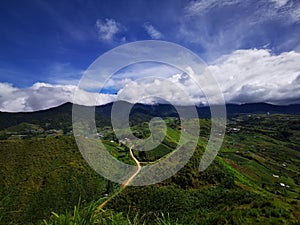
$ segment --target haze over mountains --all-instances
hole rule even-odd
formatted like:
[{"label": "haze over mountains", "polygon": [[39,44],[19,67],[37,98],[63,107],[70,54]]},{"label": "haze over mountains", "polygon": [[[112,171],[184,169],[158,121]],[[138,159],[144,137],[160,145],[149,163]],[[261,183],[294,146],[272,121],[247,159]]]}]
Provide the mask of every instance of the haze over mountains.
[{"label": "haze over mountains", "polygon": [[[54,124],[58,124],[62,121],[71,125],[72,121],[72,103],[66,103],[56,107],[50,108],[50,109],[33,112],[24,112],[16,113],[0,112],[0,130],[10,126],[16,125],[22,122],[26,122],[31,123],[35,121],[49,121]],[[240,105],[234,104],[230,104],[226,105],[227,115],[229,117],[239,114],[291,114],[300,115],[300,105],[298,104],[282,106],[263,103],[252,103],[250,104],[244,104]],[[174,106],[167,104],[157,104],[153,105],[139,104],[132,105],[132,108],[130,116],[135,117],[140,117],[144,120],[150,119],[153,117],[179,117]],[[113,103],[111,103],[104,105],[95,107],[95,112],[96,119],[101,119],[105,123],[109,123],[111,114],[111,110]],[[200,118],[210,118],[210,108],[206,106],[201,107],[196,107]],[[184,110],[189,110],[189,106],[181,106]],[[131,103],[125,102],[123,104],[129,104]]]}]

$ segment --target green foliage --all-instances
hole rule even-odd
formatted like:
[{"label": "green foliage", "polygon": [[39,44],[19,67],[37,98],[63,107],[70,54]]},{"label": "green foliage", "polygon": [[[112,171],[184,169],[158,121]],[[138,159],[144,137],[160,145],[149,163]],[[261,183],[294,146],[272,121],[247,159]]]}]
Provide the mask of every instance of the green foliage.
[{"label": "green foliage", "polygon": [[98,198],[107,191],[107,181],[91,169],[83,159],[76,146],[74,139],[69,137],[64,137],[56,138],[53,137],[44,139],[20,140],[1,141],[0,148],[1,157],[0,162],[1,179],[0,180],[0,216],[2,224],[9,224],[9,222],[26,224],[33,223],[48,216],[50,212],[54,210],[59,212],[64,211],[77,203],[79,196],[81,196],[83,201],[88,202]]},{"label": "green foliage", "polygon": [[217,188],[193,189],[185,190],[171,186],[162,186],[154,185],[141,188],[135,187],[126,190],[117,198],[109,204],[109,208],[113,208],[116,212],[124,212],[128,211],[128,203],[130,208],[129,214],[131,218],[137,214],[144,215],[139,218],[148,224],[156,224],[157,215],[169,215],[169,221],[171,225],[176,222],[182,224],[256,224],[256,222],[271,221],[275,224],[280,224],[284,221],[293,221],[291,213],[282,205],[277,205],[272,200],[250,192],[237,188],[231,189]]},{"label": "green foliage", "polygon": [[117,225],[128,224],[126,219],[122,213],[114,213],[111,211],[106,211],[104,210],[98,211],[97,208],[100,203],[99,201],[90,203],[88,206],[84,207],[81,205],[79,200],[78,205],[74,206],[73,211],[68,211],[62,214],[58,214],[52,211],[52,215],[49,220],[43,220],[44,225],[92,225],[96,224],[107,225],[105,224]]},{"label": "green foliage", "polygon": [[[17,139],[0,141],[0,224],[36,224],[43,219],[42,225],[83,224],[206,224],[299,224],[300,192],[300,135],[299,116],[285,115],[243,115],[234,118],[230,121],[220,154],[205,171],[199,172],[198,168],[210,131],[210,121],[199,119],[201,129],[199,143],[191,159],[177,174],[159,184],[143,187],[128,187],[117,195],[100,212],[97,208],[103,200],[102,196],[115,194],[120,185],[105,180],[92,170],[82,158],[76,146],[74,138],[62,135],[55,137],[33,135],[26,140]],[[57,119],[47,111],[44,118],[43,112],[34,118],[24,114],[12,124],[4,123],[5,130],[0,131],[1,139],[8,138],[7,132],[25,133],[40,129],[70,129],[68,115],[62,112],[60,119],[66,116],[66,122]],[[170,153],[176,148],[180,135],[180,120],[173,118],[165,118],[167,126],[166,136],[162,144],[155,149],[144,153],[134,151],[135,156],[146,165]],[[98,130],[104,136],[100,139],[115,158],[128,164],[134,164],[127,147],[119,143],[111,127],[100,116],[97,120]],[[138,108],[139,113],[131,116],[132,131],[141,138],[150,136],[148,123],[152,117],[144,118],[145,112]],[[237,133],[231,130],[236,127],[240,129]],[[195,119],[188,122],[192,124],[199,120]],[[77,204],[80,195],[82,200]],[[19,118],[17,113],[14,117]]]},{"label": "green foliage", "polygon": [[[118,213],[111,210],[102,210],[104,209],[99,210],[98,207],[102,200],[96,201],[98,202],[93,202],[86,206],[83,206],[80,202],[74,207],[73,212],[69,210],[62,214],[58,214],[52,211],[52,216],[47,220],[44,219],[39,225],[146,225],[146,222],[141,222],[141,217],[138,213],[131,218],[129,215],[125,216],[122,212]],[[177,223],[172,223],[169,214],[166,217],[163,213],[155,218],[155,223],[159,225],[180,225]]]}]

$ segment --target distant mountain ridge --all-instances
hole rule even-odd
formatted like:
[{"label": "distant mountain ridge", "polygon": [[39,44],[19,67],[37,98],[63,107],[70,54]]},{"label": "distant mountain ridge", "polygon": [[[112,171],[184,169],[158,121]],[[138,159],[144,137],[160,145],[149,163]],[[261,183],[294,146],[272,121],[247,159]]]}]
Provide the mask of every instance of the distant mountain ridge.
[{"label": "distant mountain ridge", "polygon": [[[22,112],[16,113],[0,112],[0,130],[10,126],[16,125],[22,122],[34,123],[37,122],[50,123],[59,127],[62,122],[71,125],[72,121],[72,103],[64,103],[62,105],[48,109],[34,112]],[[239,114],[294,114],[300,115],[300,104],[290,105],[282,106],[284,105],[274,105],[266,103],[251,103],[247,104],[226,104],[227,116],[230,117]],[[127,102],[122,102],[122,104],[129,104],[133,106],[130,116],[137,118],[140,120],[147,120],[153,117],[176,117],[178,114],[174,106],[167,104],[144,105],[140,103],[133,105]],[[111,110],[113,103],[108,103],[108,104],[95,107],[95,111],[96,119],[106,122],[110,121]],[[207,105],[202,107],[197,107],[198,114],[200,118],[210,118],[210,109]],[[180,108],[188,111],[191,106],[177,106]]]},{"label": "distant mountain ridge", "polygon": [[259,114],[269,113],[272,114],[295,114],[299,115],[300,113],[300,104],[282,105],[276,105],[265,103],[247,103],[245,104],[240,105],[234,104],[227,104],[226,106],[228,115],[229,114],[238,114],[242,113]]}]

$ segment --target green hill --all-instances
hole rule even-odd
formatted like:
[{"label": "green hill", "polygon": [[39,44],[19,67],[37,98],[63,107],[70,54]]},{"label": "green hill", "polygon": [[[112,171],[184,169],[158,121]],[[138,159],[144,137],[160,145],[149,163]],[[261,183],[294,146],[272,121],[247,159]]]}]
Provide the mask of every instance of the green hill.
[{"label": "green hill", "polygon": [[42,139],[20,140],[4,140],[0,141],[0,152],[1,156],[0,161],[0,191],[0,224],[9,224],[10,221],[14,224],[29,224],[48,217],[52,211],[64,212],[67,209],[72,209],[77,203],[80,196],[84,201],[89,202],[100,197],[107,192],[108,182],[91,169],[82,158],[75,144],[75,140],[70,137],[61,137],[57,138],[51,137]]},{"label": "green hill", "polygon": [[[205,148],[210,129],[210,121],[206,119],[193,119],[193,123],[200,121],[201,133],[197,148],[186,166],[172,177],[158,184],[142,187],[127,187],[121,190],[120,185],[107,181],[91,169],[81,156],[71,132],[63,132],[62,128],[68,126],[68,120],[62,120],[60,129],[55,129],[53,124],[46,126],[46,122],[53,123],[48,110],[43,117],[43,113],[35,118],[31,114],[31,120],[22,120],[6,126],[0,132],[1,139],[0,144],[0,224],[137,224],[300,224],[300,190],[300,117],[296,115],[242,115],[234,117],[229,121],[223,145],[217,157],[207,170],[199,172],[198,165]],[[180,134],[180,121],[175,118],[164,118],[168,126],[165,139],[156,149],[143,153],[134,150],[135,157],[146,165],[172,152],[177,145]],[[111,128],[100,116],[97,124],[107,124],[98,126],[102,142],[106,145],[109,152],[117,159],[129,164],[135,164],[130,156],[128,147],[117,141]],[[148,121],[143,121],[139,115],[132,128],[133,133],[141,138],[149,136]],[[110,199],[102,210],[97,211],[97,207],[106,199]],[[12,135],[26,135],[12,139]]]}]

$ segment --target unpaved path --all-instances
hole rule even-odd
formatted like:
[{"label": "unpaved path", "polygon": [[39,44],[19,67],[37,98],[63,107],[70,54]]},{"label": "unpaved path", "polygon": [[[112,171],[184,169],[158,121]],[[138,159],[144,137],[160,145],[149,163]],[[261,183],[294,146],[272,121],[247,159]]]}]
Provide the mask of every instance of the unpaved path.
[{"label": "unpaved path", "polygon": [[136,172],[128,179],[124,181],[121,185],[120,190],[113,195],[101,204],[98,206],[98,210],[102,209],[107,203],[108,202],[117,195],[132,182],[133,179],[137,176],[141,169],[142,168],[139,161],[138,161],[134,155],[132,150],[134,146],[131,146],[130,149],[130,153],[131,157],[135,162],[137,166],[138,167]]},{"label": "unpaved path", "polygon": [[124,181],[122,185],[121,184],[121,188],[124,188],[130,184],[131,182],[137,175],[140,171],[142,167],[141,167],[140,163],[135,157],[132,150],[133,146],[131,147],[130,148],[130,154],[132,158],[135,162],[136,163],[138,168],[137,170],[128,180]]}]

